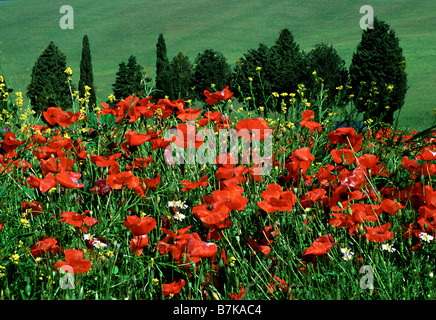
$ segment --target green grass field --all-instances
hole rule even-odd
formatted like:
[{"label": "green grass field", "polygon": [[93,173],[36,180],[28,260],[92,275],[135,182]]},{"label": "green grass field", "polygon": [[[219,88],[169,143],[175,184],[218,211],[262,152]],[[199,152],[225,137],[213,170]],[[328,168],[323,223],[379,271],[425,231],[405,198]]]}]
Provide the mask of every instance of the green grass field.
[{"label": "green grass field", "polygon": [[[92,1],[78,0],[67,2],[74,8],[74,30],[62,30],[58,23],[63,15],[58,10],[66,3],[44,0],[17,0],[12,1],[0,1],[0,65],[7,80],[14,90],[25,92],[32,68],[41,51],[52,39],[67,56],[68,64],[74,71],[73,83],[78,81],[82,37],[86,33],[90,40],[94,71],[95,83],[100,100],[104,101],[111,92],[111,86],[114,82],[119,63],[127,60],[130,55],[135,55],[140,63],[146,68],[149,76],[153,77],[155,69],[155,47],[160,31],[164,34],[170,59],[181,50],[194,60],[197,54],[207,48],[221,51],[232,65],[249,49],[257,47],[260,42],[270,45],[275,41],[281,29],[288,27],[303,50],[308,51],[317,43],[325,43],[333,45],[348,65],[361,36],[359,7],[368,3],[351,0],[317,1],[313,0],[293,1],[278,0],[274,1],[250,0],[234,1],[226,0],[214,1],[208,0],[184,1],[168,0]],[[418,6],[415,1],[407,0],[390,1],[386,0],[371,1],[376,16],[385,21],[395,30],[406,58],[408,78],[410,87],[400,119],[400,126],[419,130],[428,127],[433,121],[433,110],[436,105],[436,76],[431,70],[436,61],[436,53],[433,48],[436,34],[436,7],[433,0],[421,0]]]}]

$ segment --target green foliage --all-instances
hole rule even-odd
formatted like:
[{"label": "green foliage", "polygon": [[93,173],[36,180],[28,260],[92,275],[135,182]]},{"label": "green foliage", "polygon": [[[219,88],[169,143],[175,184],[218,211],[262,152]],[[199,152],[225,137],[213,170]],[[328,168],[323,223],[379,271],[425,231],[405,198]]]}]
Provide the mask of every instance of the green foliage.
[{"label": "green foliage", "polygon": [[31,77],[31,81],[27,88],[27,95],[29,98],[34,111],[38,114],[50,107],[60,107],[63,109],[68,109],[72,107],[72,100],[69,76],[65,71],[67,67],[66,64],[66,56],[58,48],[52,40],[47,47],[43,51],[37,60],[32,70]]},{"label": "green foliage", "polygon": [[164,98],[166,96],[170,97],[170,100],[174,98],[172,79],[170,64],[167,55],[167,51],[164,36],[160,32],[156,46],[156,92],[153,97],[156,99]]},{"label": "green foliage", "polygon": [[177,99],[181,98],[188,99],[192,98],[191,84],[193,72],[193,67],[187,55],[181,52],[179,52],[173,59],[170,65],[170,68],[172,77],[173,93],[173,99]]},{"label": "green foliage", "polygon": [[399,45],[399,39],[395,36],[395,32],[384,21],[374,18],[374,28],[363,30],[361,42],[358,44],[356,52],[353,55],[352,61],[349,69],[351,90],[350,88],[350,93],[354,95],[353,101],[356,108],[363,113],[365,119],[371,119],[386,123],[393,124],[394,118],[394,112],[402,108],[407,90],[407,76],[405,70],[406,65],[404,57],[402,53],[402,49]]},{"label": "green foliage", "polygon": [[144,75],[142,66],[138,64],[135,56],[131,55],[128,60],[127,65],[124,61],[119,64],[119,69],[116,75],[116,80],[113,86],[113,93],[115,97],[115,103],[125,98],[130,95],[139,95],[144,92],[145,89],[143,81],[143,77]]},{"label": "green foliage", "polygon": [[276,69],[272,76],[274,85],[272,89],[276,92],[281,93],[285,92],[288,93],[296,93],[300,84],[307,86],[307,80],[310,73],[306,65],[305,57],[298,44],[296,43],[292,34],[288,29],[283,29],[275,43],[271,48],[272,57],[277,61]]},{"label": "green foliage", "polygon": [[322,43],[316,45],[310,52],[305,55],[306,61],[308,68],[311,73],[316,72],[315,76],[311,77],[308,83],[308,88],[311,92],[310,95],[313,96],[320,92],[321,84],[326,91],[327,96],[324,101],[324,106],[327,108],[333,104],[337,103],[337,106],[344,107],[348,102],[348,97],[343,93],[348,81],[348,71],[345,65],[345,61],[341,58],[336,50],[331,46]]},{"label": "green foliage", "polygon": [[[94,85],[94,79],[92,65],[91,53],[89,44],[89,40],[87,35],[83,36],[82,49],[82,58],[80,64],[80,78],[78,86],[79,94],[81,98],[85,97],[85,85],[91,88],[89,91],[89,100],[88,104],[91,108],[96,106],[96,91]],[[81,104],[83,105],[86,103],[84,102]]]},{"label": "green foliage", "polygon": [[232,86],[233,91],[240,102],[241,102],[247,97],[251,97],[251,100],[247,100],[249,105],[263,106],[271,110],[271,102],[269,98],[273,85],[273,75],[276,69],[276,64],[270,49],[266,45],[261,43],[257,49],[251,49],[238,60],[233,73]]},{"label": "green foliage", "polygon": [[230,66],[227,62],[227,60],[221,52],[211,49],[207,49],[197,55],[194,65],[193,84],[196,98],[203,102],[204,98],[204,90],[215,91],[224,89],[228,85],[229,85],[232,73]]},{"label": "green foliage", "polygon": [[[275,110],[279,112],[282,104],[288,102],[285,97],[281,97],[274,103],[268,100],[268,96],[273,92],[282,93],[296,93],[300,84],[307,84],[309,81],[309,71],[306,65],[305,56],[294,39],[291,32],[287,29],[282,29],[278,38],[273,46],[269,48],[265,44],[260,44],[258,48],[249,50],[238,62],[234,70],[235,75],[232,82],[233,86],[239,89],[240,93],[236,95],[240,101],[245,98],[250,97],[253,105],[265,107],[270,110]],[[262,67],[260,71],[258,67]]]},{"label": "green foliage", "polygon": [[13,90],[12,88],[8,88],[6,81],[1,72],[0,74],[0,111],[6,110],[9,112],[13,112],[16,110],[11,110],[12,103],[9,103],[9,99],[10,95]]}]

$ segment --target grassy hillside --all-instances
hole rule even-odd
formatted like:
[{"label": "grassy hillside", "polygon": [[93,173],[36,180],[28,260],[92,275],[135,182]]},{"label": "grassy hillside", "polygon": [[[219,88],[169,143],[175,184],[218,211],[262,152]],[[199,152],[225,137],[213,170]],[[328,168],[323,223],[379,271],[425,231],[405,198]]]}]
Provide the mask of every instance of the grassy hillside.
[{"label": "grassy hillside", "polygon": [[[29,80],[32,67],[40,53],[52,39],[66,55],[69,65],[75,73],[72,78],[75,84],[78,80],[82,37],[86,33],[90,40],[97,94],[104,101],[111,90],[119,64],[133,54],[153,77],[155,69],[155,45],[160,32],[164,33],[170,60],[179,51],[184,51],[193,61],[197,54],[208,47],[222,52],[232,65],[247,50],[258,46],[260,42],[270,45],[275,41],[281,29],[286,28],[290,29],[303,50],[308,51],[316,44],[322,42],[333,45],[348,65],[361,36],[359,9],[363,2],[351,0],[322,1],[318,0],[293,1],[281,0],[272,1],[258,0],[197,0],[193,1],[169,0],[98,0],[94,1],[76,0],[67,3],[74,8],[74,30],[62,30],[59,26],[60,15],[59,10],[64,3],[51,0],[16,0],[12,1],[0,1],[0,65],[7,80],[16,91],[24,91]],[[434,42],[436,35],[436,7],[433,0],[421,0],[418,6],[413,0],[375,0],[371,3],[377,16],[386,22],[395,30],[406,58],[408,77],[410,87],[399,123],[411,129],[422,129],[431,124],[436,103],[436,75],[432,71],[436,61]]]}]

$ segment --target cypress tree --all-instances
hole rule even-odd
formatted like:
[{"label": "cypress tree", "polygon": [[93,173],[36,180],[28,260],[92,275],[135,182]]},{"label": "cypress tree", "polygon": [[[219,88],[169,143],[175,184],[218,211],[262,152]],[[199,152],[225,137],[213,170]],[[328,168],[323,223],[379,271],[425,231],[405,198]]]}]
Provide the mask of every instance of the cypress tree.
[{"label": "cypress tree", "polygon": [[[346,85],[348,81],[348,70],[345,66],[345,61],[340,57],[338,53],[333,47],[323,43],[316,45],[305,57],[310,72],[316,71],[316,76],[323,79],[324,90],[327,90],[327,97],[325,100],[323,105],[328,108],[335,104],[338,106],[343,107],[348,103],[348,96],[344,94]],[[321,82],[314,82],[315,77],[312,76],[308,82],[308,88],[311,92],[312,96],[319,94]]]},{"label": "cypress tree", "polygon": [[27,95],[31,102],[32,108],[36,112],[37,116],[50,107],[60,107],[64,109],[68,109],[72,107],[72,101],[69,83],[69,75],[65,72],[66,68],[66,57],[58,48],[52,40],[47,47],[43,51],[37,60],[32,70],[31,77],[31,81],[27,88]]},{"label": "cypress tree", "polygon": [[274,73],[277,69],[276,62],[272,55],[271,49],[261,42],[257,49],[251,49],[238,60],[235,66],[231,83],[232,91],[241,103],[245,97],[249,97],[253,98],[247,102],[252,102],[254,101],[257,107],[262,106],[266,108],[270,108],[270,100],[268,98],[272,92]]},{"label": "cypress tree", "polygon": [[[214,91],[221,90],[231,83],[232,72],[230,66],[222,53],[211,49],[207,49],[198,54],[194,64],[193,84],[196,98],[203,102],[205,98],[204,90]],[[213,83],[215,86],[211,87]]]},{"label": "cypress tree", "polygon": [[78,85],[79,95],[82,99],[85,95],[85,85],[91,88],[89,92],[90,96],[89,97],[89,107],[96,107],[96,94],[94,86],[94,80],[92,66],[91,55],[88,36],[84,35],[82,43],[82,56],[80,64],[80,79]]},{"label": "cypress tree", "polygon": [[156,46],[156,78],[155,85],[157,90],[153,98],[158,99],[163,98],[167,95],[170,99],[174,99],[173,90],[171,79],[171,75],[170,64],[167,55],[167,51],[164,37],[162,33],[160,33],[158,39]]},{"label": "cypress tree", "polygon": [[139,96],[143,93],[144,89],[144,85],[142,81],[143,79],[143,68],[139,65],[135,56],[131,55],[128,60],[127,65],[127,78],[129,83],[128,90],[132,96],[133,95]]},{"label": "cypress tree", "polygon": [[308,77],[309,72],[307,68],[303,52],[300,49],[298,44],[296,43],[292,34],[288,29],[282,29],[278,38],[272,48],[272,56],[277,62],[277,68],[273,75],[273,81],[274,85],[272,89],[279,93],[285,92],[290,93],[296,93],[299,84],[306,84],[305,81]]},{"label": "cypress tree", "polygon": [[112,85],[113,89],[113,93],[115,97],[115,103],[119,102],[120,100],[124,99],[130,95],[135,95],[139,96],[144,90],[144,84],[142,80],[143,76],[143,69],[137,62],[136,57],[132,55],[129,58],[127,63],[123,61],[119,64],[119,68],[116,74],[116,79],[114,84]]},{"label": "cypress tree", "polygon": [[399,40],[388,24],[381,20],[375,18],[373,28],[364,30],[361,39],[353,56],[349,69],[351,90],[350,88],[350,94],[354,95],[353,100],[354,104],[358,111],[363,113],[365,120],[370,119],[374,121],[379,120],[380,122],[392,124],[394,119],[393,117],[396,110],[400,110],[404,103],[405,96],[407,91],[407,75],[405,71],[406,62],[399,44]]},{"label": "cypress tree", "polygon": [[180,99],[178,98],[188,99],[192,99],[192,92],[190,86],[192,79],[193,71],[193,67],[187,55],[181,52],[179,52],[173,59],[171,62],[170,67],[172,78],[172,80],[174,99]]}]

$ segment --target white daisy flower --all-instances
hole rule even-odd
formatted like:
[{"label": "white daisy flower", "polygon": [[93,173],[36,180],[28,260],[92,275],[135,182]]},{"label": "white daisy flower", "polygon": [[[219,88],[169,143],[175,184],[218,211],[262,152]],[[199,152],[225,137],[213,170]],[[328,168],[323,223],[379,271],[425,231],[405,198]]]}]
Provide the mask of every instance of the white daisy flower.
[{"label": "white daisy flower", "polygon": [[346,261],[350,261],[353,258],[354,252],[353,253],[350,249],[346,248],[342,248],[340,249],[343,255],[342,259]]},{"label": "white daisy flower", "polygon": [[434,238],[434,237],[424,232],[423,232],[419,234],[420,239],[426,242],[429,242],[433,240]]},{"label": "white daisy flower", "polygon": [[107,247],[108,246],[104,243],[98,240],[94,240],[92,244],[95,248],[99,249],[103,249]]},{"label": "white daisy flower", "polygon": [[93,240],[94,239],[94,235],[88,234],[84,234],[83,236],[84,240]]},{"label": "white daisy flower", "polygon": [[176,201],[168,201],[168,206],[171,207],[176,207],[177,206]]},{"label": "white daisy flower", "polygon": [[342,248],[340,249],[343,254],[346,255],[352,255],[350,256],[354,255],[354,251],[353,253],[350,249],[346,248]]},{"label": "white daisy flower", "polygon": [[382,244],[382,250],[384,250],[390,252],[394,252],[397,250],[389,244]]},{"label": "white daisy flower", "polygon": [[342,258],[342,259],[346,261],[350,261],[353,257],[353,255],[348,254],[344,254]]},{"label": "white daisy flower", "polygon": [[185,215],[179,212],[176,212],[173,217],[175,220],[180,221],[184,220],[186,217]]},{"label": "white daisy flower", "polygon": [[188,208],[187,204],[186,206],[184,200],[183,202],[181,201],[177,201],[176,203],[177,207],[181,208],[182,209],[186,209]]}]

